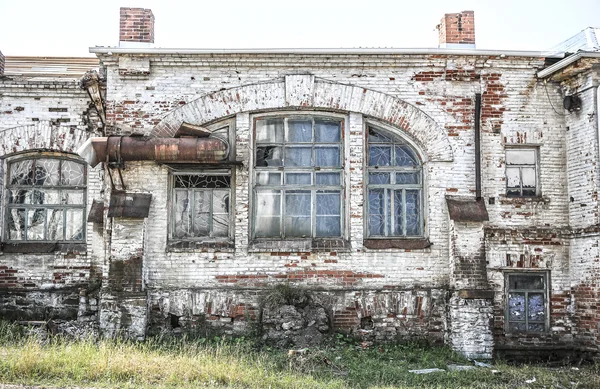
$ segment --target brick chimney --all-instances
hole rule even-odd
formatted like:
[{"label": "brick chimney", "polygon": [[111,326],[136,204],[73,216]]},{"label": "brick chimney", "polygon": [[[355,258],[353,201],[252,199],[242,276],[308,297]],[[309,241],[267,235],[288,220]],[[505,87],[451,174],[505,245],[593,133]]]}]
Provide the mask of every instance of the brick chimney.
[{"label": "brick chimney", "polygon": [[474,11],[463,11],[459,13],[448,13],[442,18],[440,24],[436,26],[439,32],[439,48],[460,48],[475,49],[475,30]]},{"label": "brick chimney", "polygon": [[0,77],[4,75],[5,65],[5,57],[0,50]]},{"label": "brick chimney", "polygon": [[150,47],[154,42],[154,15],[150,9],[138,8],[130,8],[122,7],[120,10],[120,28],[119,47]]}]

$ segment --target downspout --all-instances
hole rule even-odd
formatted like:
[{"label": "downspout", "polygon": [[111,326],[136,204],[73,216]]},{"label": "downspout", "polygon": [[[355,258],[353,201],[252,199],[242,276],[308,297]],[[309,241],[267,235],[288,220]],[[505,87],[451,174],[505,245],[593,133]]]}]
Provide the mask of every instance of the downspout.
[{"label": "downspout", "polygon": [[475,115],[474,132],[475,142],[474,140],[475,148],[475,177],[476,195],[476,199],[478,202],[481,198],[481,156],[480,133],[481,104],[481,93],[477,93],[475,96]]}]

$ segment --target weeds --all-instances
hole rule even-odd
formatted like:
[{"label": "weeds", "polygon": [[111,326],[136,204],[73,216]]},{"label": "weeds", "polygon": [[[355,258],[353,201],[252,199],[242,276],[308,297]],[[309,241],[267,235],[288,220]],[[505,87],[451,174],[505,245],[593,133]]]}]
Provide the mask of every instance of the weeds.
[{"label": "weeds", "polygon": [[[0,382],[66,387],[157,388],[225,387],[240,388],[474,388],[600,388],[599,366],[556,369],[528,366],[515,367],[500,363],[493,366],[498,373],[485,369],[417,375],[408,372],[409,370],[436,367],[445,369],[448,363],[471,364],[447,347],[432,346],[421,343],[403,343],[364,347],[350,337],[340,336],[318,349],[307,349],[295,353],[263,347],[257,350],[253,339],[243,338],[205,337],[152,338],[144,342],[133,342],[121,340],[73,341],[58,337],[50,338],[42,344],[35,336],[25,335],[19,327],[0,322]],[[529,384],[524,382],[534,377],[536,382]]]}]

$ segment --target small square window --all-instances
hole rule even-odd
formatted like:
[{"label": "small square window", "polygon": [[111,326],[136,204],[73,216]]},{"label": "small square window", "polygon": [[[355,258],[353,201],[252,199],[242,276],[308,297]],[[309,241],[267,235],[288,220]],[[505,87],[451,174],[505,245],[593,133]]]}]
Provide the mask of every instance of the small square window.
[{"label": "small square window", "polygon": [[230,207],[231,178],[230,174],[209,173],[204,174],[173,174],[172,216],[171,238],[185,240],[204,239],[208,238],[225,239],[229,237],[230,225]]},{"label": "small square window", "polygon": [[508,332],[529,332],[536,333],[545,332],[547,328],[548,309],[547,298],[547,273],[510,273],[506,275],[506,312],[507,328]]},{"label": "small square window", "polygon": [[534,148],[512,148],[506,150],[505,158],[506,162],[506,193],[508,197],[533,197],[539,195],[538,170],[538,149]]}]

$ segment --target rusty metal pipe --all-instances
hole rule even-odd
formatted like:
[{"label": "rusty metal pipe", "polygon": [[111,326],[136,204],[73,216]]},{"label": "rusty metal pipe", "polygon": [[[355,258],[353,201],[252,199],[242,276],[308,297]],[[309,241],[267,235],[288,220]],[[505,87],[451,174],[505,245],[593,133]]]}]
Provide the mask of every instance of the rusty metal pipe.
[{"label": "rusty metal pipe", "polygon": [[185,162],[218,163],[227,158],[228,146],[223,140],[215,138],[153,138],[149,139],[134,137],[111,136],[113,137],[99,137],[90,139],[76,152],[93,167],[102,162],[109,162],[136,161],[151,160],[161,162]]}]

